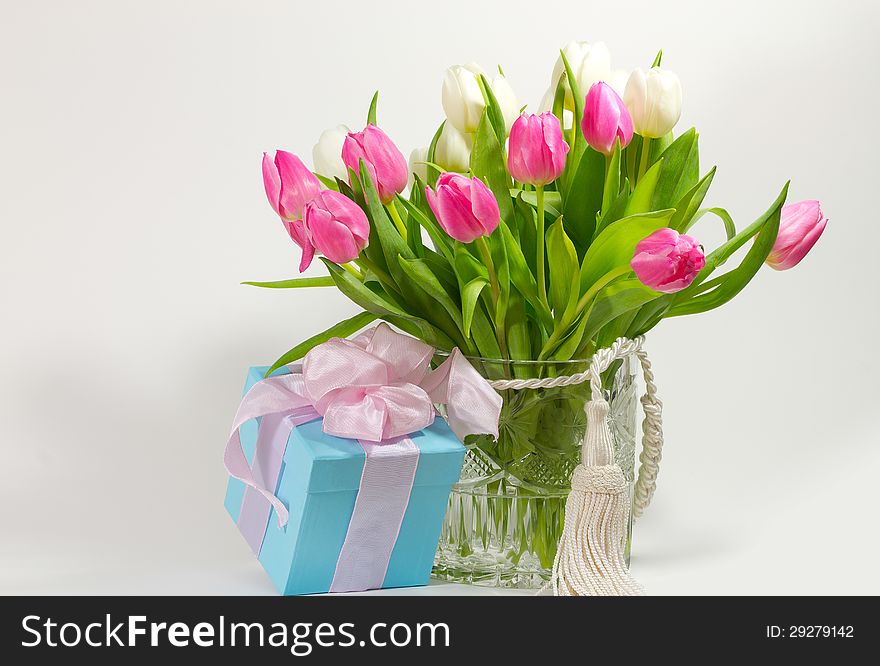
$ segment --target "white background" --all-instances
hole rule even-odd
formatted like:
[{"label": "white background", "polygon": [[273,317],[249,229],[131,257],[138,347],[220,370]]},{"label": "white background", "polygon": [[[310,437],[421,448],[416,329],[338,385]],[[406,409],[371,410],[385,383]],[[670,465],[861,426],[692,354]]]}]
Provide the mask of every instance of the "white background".
[{"label": "white background", "polygon": [[[500,62],[522,101],[534,108],[547,85],[558,49],[571,38],[607,41],[617,67],[649,66],[658,48],[684,84],[684,112],[679,129],[698,126],[704,167],[720,165],[708,203],[727,206],[742,226],[762,212],[790,177],[792,199],[819,198],[832,222],[812,254],[795,270],[780,274],[765,269],[735,302],[710,314],[664,322],[648,340],[665,404],[667,444],[655,503],[636,527],[633,571],[652,594],[878,594],[878,392],[877,214],[878,4],[873,2],[672,1],[584,2],[240,2],[197,1],[3,2],[0,24],[0,331],[0,593],[263,594],[273,590],[221,506],[226,482],[220,456],[248,365],[270,362],[287,348],[356,310],[337,291],[281,292],[238,286],[241,280],[293,277],[299,257],[264,198],[259,170],[261,151],[282,147],[307,157],[321,129],[342,122],[360,128],[373,89],[380,88],[379,121],[405,153],[427,142],[441,118],[440,81],[445,66],[475,59],[489,69]],[[720,235],[708,221],[694,230],[710,246]],[[470,591],[438,585],[433,592]]]}]

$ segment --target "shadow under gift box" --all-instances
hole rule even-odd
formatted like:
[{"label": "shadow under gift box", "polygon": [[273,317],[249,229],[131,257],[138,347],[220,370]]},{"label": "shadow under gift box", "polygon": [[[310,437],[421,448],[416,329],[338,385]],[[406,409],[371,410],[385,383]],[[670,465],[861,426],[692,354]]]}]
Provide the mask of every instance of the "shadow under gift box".
[{"label": "shadow under gift box", "polygon": [[[293,428],[288,439],[275,493],[288,508],[290,516],[287,526],[279,529],[276,511],[271,510],[258,559],[281,594],[294,595],[328,592],[334,577],[337,562],[355,505],[366,454],[358,441],[324,434],[320,419]],[[406,510],[384,579],[383,588],[426,585],[429,578],[452,485],[458,481],[466,449],[439,415],[430,426],[409,436],[419,449],[418,465]],[[246,487],[243,482],[230,477],[224,504],[233,521],[238,522]],[[241,426],[240,435],[243,449],[249,463],[253,462],[258,430],[258,420],[252,420]],[[268,367],[251,367],[243,393],[263,378]],[[288,374],[289,370],[282,368],[272,375]]]}]

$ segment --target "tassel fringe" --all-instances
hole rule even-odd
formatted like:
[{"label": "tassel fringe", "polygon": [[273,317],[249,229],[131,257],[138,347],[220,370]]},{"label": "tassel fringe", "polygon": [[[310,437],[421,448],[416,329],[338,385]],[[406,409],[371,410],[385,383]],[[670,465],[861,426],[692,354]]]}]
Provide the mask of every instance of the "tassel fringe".
[{"label": "tassel fringe", "polygon": [[565,524],[553,567],[552,582],[553,594],[557,596],[635,596],[643,594],[643,587],[631,577],[625,563],[624,552],[630,500],[627,490],[627,483],[619,467],[615,465],[592,467],[578,465],[572,479],[572,490],[566,502]]},{"label": "tassel fringe", "polygon": [[553,594],[557,596],[633,596],[643,594],[643,588],[630,576],[624,557],[626,533],[630,509],[630,499],[625,478],[621,470],[613,461],[613,440],[607,420],[609,405],[599,391],[594,390],[594,398],[587,405],[588,426],[583,446],[582,463],[575,469],[572,479],[572,488],[566,503],[563,533],[559,543],[552,573]]}]

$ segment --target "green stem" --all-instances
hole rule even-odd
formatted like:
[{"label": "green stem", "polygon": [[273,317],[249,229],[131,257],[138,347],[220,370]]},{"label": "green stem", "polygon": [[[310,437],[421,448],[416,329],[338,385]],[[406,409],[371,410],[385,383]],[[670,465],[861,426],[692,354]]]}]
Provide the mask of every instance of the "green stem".
[{"label": "green stem", "polygon": [[493,302],[497,304],[500,293],[496,272],[491,257],[491,253],[486,240],[484,236],[480,236],[475,242],[479,252],[487,268],[493,298]]},{"label": "green stem", "polygon": [[536,255],[537,279],[540,299],[549,309],[549,305],[546,288],[545,269],[545,222],[544,199],[544,185],[536,186],[537,222],[537,250]]},{"label": "green stem", "polygon": [[563,318],[559,326],[555,327],[553,332],[539,355],[539,361],[547,358],[561,338],[578,319],[579,315],[583,312],[600,291],[614,280],[630,272],[632,268],[628,265],[620,267],[608,272],[588,289],[579,300],[571,315]]},{"label": "green stem", "polygon": [[393,202],[385,205],[385,207],[399,232],[404,240],[407,240],[407,233],[406,226],[402,220]]},{"label": "green stem", "polygon": [[388,273],[366,257],[363,253],[358,259],[354,260],[362,270],[368,270],[374,273],[381,282],[395,293],[398,293],[397,285]]},{"label": "green stem", "polygon": [[[498,307],[498,303],[500,296],[500,290],[498,282],[497,275],[491,256],[491,251],[484,235],[476,239],[475,243],[487,269],[489,277],[493,303],[495,306],[495,314],[497,319],[499,316]],[[495,321],[496,335],[500,350],[504,358],[507,358],[506,331],[505,323],[502,318]]]},{"label": "green stem", "polygon": [[608,272],[588,289],[578,302],[574,312],[573,320],[585,309],[590,302],[598,293],[602,289],[614,280],[628,273],[632,270],[630,266],[626,265]]},{"label": "green stem", "polygon": [[639,181],[648,169],[648,159],[650,151],[650,145],[651,139],[648,137],[642,137],[641,152],[641,158],[637,178]]},{"label": "green stem", "polygon": [[364,276],[354,265],[353,267],[350,263],[341,264],[341,267],[354,276],[363,282]]}]

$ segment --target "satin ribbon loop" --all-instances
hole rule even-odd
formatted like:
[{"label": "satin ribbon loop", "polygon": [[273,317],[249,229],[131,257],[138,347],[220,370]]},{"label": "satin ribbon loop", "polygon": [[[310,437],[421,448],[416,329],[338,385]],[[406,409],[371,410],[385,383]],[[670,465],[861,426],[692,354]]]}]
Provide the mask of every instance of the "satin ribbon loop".
[{"label": "satin ribbon loop", "polygon": [[[432,347],[411,337],[398,333],[383,323],[350,340],[335,338],[313,348],[304,358],[302,372],[272,377],[257,382],[244,397],[234,421],[224,456],[227,471],[264,497],[276,511],[280,528],[288,522],[288,510],[274,494],[274,485],[255,477],[241,447],[239,429],[246,421],[270,415],[289,416],[290,427],[323,417],[322,430],[331,435],[375,443],[379,446],[423,429],[431,424],[436,416],[435,403],[447,405],[449,426],[460,439],[472,434],[490,434],[497,437],[502,398],[456,348],[434,372],[429,369],[435,352]],[[262,447],[258,436],[257,451]]]}]

